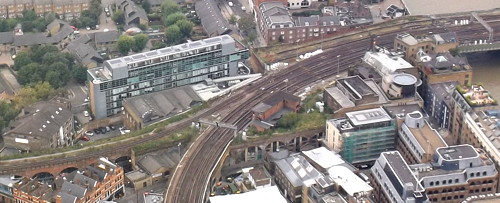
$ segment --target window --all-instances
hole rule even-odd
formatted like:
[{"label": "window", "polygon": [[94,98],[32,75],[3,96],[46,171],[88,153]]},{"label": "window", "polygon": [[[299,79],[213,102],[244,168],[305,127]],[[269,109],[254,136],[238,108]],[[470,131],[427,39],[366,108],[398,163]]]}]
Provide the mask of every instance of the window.
[{"label": "window", "polygon": [[470,173],[470,177],[474,177],[474,173]]},{"label": "window", "polygon": [[486,176],[487,174],[487,172],[485,171],[483,171],[483,176]]},{"label": "window", "polygon": [[455,183],[458,183],[459,181],[458,177],[456,180],[455,178]]}]

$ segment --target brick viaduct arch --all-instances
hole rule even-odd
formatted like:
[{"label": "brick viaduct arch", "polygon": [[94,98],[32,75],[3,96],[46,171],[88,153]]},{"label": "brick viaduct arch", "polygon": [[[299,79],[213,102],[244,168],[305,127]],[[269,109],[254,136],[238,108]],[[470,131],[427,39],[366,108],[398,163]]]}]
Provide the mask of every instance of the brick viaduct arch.
[{"label": "brick viaduct arch", "polygon": [[[0,166],[4,166],[6,168],[0,167],[0,174],[13,175],[23,176],[32,178],[35,174],[46,172],[52,174],[54,177],[58,175],[64,170],[71,167],[78,168],[82,168],[87,166],[93,163],[96,163],[98,158],[104,156],[108,158],[113,161],[122,157],[131,157],[131,153],[128,149],[126,150],[118,150],[105,155],[95,152],[93,153],[97,155],[87,155],[93,152],[83,151],[78,153],[78,155],[71,155],[71,158],[55,158],[48,160],[45,158],[19,159],[13,160],[8,160],[0,161]],[[14,167],[9,167],[9,166],[17,165]]]}]

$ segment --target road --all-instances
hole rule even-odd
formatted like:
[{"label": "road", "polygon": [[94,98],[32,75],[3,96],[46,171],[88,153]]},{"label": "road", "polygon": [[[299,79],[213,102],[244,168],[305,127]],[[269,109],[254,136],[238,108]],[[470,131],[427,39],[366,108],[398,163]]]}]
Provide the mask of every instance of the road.
[{"label": "road", "polygon": [[[278,73],[265,76],[250,86],[234,92],[232,98],[224,97],[212,103],[210,107],[187,119],[170,125],[160,132],[144,135],[139,138],[134,138],[120,144],[107,147],[100,150],[90,150],[82,149],[78,156],[63,156],[57,159],[45,160],[38,158],[16,160],[0,161],[0,174],[12,174],[32,168],[45,168],[51,165],[77,161],[94,159],[119,151],[126,151],[138,144],[157,139],[174,134],[201,118],[207,117],[223,110],[228,111],[222,122],[234,123],[240,128],[250,121],[250,109],[257,103],[268,96],[277,89],[286,89],[292,92],[297,92],[314,81],[326,79],[337,73],[331,69],[336,69],[337,63],[330,61],[341,53],[340,64],[343,71],[354,61],[359,60],[371,43],[365,32],[362,37],[354,39],[352,35],[346,36],[344,41],[325,45],[325,53],[300,62],[285,69]],[[172,185],[176,186],[168,188],[167,202],[202,202],[212,167],[217,163],[224,149],[232,139],[232,132],[212,129],[195,141],[183,158],[180,165],[180,169],[176,171],[172,178]],[[379,45],[391,47],[396,33],[407,31],[411,29],[415,32],[422,34],[431,31],[435,33],[444,32],[444,28],[427,28],[414,26],[390,32],[380,33]],[[476,25],[469,25],[456,28],[450,31],[457,31],[458,36],[462,38],[472,38],[476,37],[475,30],[469,30],[464,28],[485,29]],[[493,29],[500,29],[500,23],[492,24]],[[283,82],[288,79],[288,83]],[[500,37],[499,33],[496,37]]]}]

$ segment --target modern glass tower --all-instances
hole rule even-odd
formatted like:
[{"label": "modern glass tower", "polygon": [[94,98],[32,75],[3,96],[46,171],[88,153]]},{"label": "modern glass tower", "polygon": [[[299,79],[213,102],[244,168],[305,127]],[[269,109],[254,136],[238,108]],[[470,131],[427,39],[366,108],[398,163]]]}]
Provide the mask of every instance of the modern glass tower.
[{"label": "modern glass tower", "polygon": [[238,62],[246,60],[249,56],[248,50],[228,35],[223,35],[202,40],[187,43],[174,46],[105,61],[101,67],[88,70],[90,106],[93,114],[97,119],[102,118],[116,114],[122,111],[122,100],[126,98],[150,93],[185,85],[197,83],[209,78],[214,79],[229,76],[233,76],[237,75]]}]

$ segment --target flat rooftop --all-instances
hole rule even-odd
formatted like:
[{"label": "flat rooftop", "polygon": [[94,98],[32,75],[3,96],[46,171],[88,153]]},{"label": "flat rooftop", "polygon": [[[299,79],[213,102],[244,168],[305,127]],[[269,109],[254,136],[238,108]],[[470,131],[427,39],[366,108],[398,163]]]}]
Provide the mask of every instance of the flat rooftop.
[{"label": "flat rooftop", "polygon": [[287,203],[287,201],[281,194],[277,186],[273,186],[269,187],[266,187],[251,191],[239,194],[226,195],[222,196],[217,196],[209,197],[210,203],[236,203],[234,202],[243,203],[268,202],[279,203]]},{"label": "flat rooftop", "polygon": [[456,146],[452,146],[440,148],[437,149],[437,153],[446,160],[453,160],[458,159],[456,160],[470,158],[479,157],[479,155],[475,149],[470,145],[454,145]]},{"label": "flat rooftop", "polygon": [[373,108],[375,109],[370,109],[358,111],[350,112],[346,113],[346,115],[354,126],[356,126],[374,123],[384,122],[389,121],[392,119],[383,108]]},{"label": "flat rooftop", "polygon": [[376,94],[359,76],[352,76],[350,77],[342,78],[337,81],[350,89],[347,90],[357,98],[357,99],[361,99],[363,96],[368,95],[372,95]]},{"label": "flat rooftop", "polygon": [[[427,121],[424,121],[424,126],[419,128],[408,128],[413,135],[416,139],[417,141],[428,154],[434,154],[434,153],[437,148],[444,147],[448,146],[437,131],[431,127]],[[419,111],[418,113],[421,115]]]},{"label": "flat rooftop", "polygon": [[326,169],[345,163],[345,161],[336,153],[327,149],[327,148],[323,147],[319,147],[308,151],[303,151],[302,153],[311,160],[313,161],[322,167],[322,168]]},{"label": "flat rooftop", "polygon": [[402,0],[405,7],[411,15],[430,15],[443,14],[456,13],[476,11],[489,10],[497,8],[500,8],[500,1],[496,0],[478,0],[474,1],[462,0]]},{"label": "flat rooftop", "polygon": [[144,61],[148,61],[155,58],[166,56],[178,53],[185,51],[191,51],[195,49],[214,45],[223,43],[233,43],[236,41],[228,35],[221,35],[223,36],[218,36],[201,40],[189,42],[169,47],[159,49],[127,56],[113,59],[105,61],[105,63],[108,63],[111,68],[126,66],[127,64]]},{"label": "flat rooftop", "polygon": [[346,191],[349,196],[355,196],[355,194],[365,192],[369,192],[373,190],[373,188],[367,183],[347,168],[343,166],[334,166],[329,169],[328,172],[331,178]]},{"label": "flat rooftop", "polygon": [[413,66],[402,58],[403,57],[397,56],[392,56],[386,53],[376,52],[366,52],[362,60],[376,69],[380,72],[385,75],[389,75],[400,70],[408,69],[413,68]]},{"label": "flat rooftop", "polygon": [[462,94],[463,98],[469,98],[468,100],[466,99],[470,106],[474,107],[474,106],[495,105],[495,100],[487,90],[482,86],[477,85],[473,85],[470,87],[461,87],[461,91],[459,88],[459,92]]},{"label": "flat rooftop", "polygon": [[393,183],[394,185],[399,184],[403,186],[407,183],[412,183],[414,187],[417,187],[418,185],[417,181],[415,177],[407,164],[401,156],[398,151],[395,151],[391,152],[386,152],[382,153],[382,157],[383,156],[387,159],[388,163],[391,167],[397,179],[401,183]]}]

